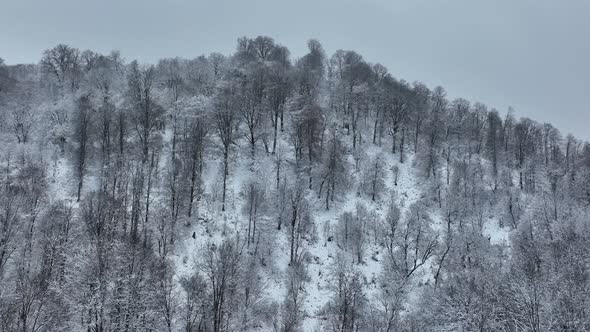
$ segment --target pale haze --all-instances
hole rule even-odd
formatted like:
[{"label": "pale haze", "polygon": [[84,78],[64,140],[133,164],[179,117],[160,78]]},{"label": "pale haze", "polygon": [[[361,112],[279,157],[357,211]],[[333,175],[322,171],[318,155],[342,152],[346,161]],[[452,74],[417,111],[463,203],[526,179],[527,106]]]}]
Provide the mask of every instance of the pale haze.
[{"label": "pale haze", "polygon": [[589,140],[590,106],[587,81],[590,76],[590,2],[581,0],[563,1],[341,1],[180,1],[90,1],[57,0],[53,1],[3,0],[0,4],[0,56],[9,64],[38,62],[43,50],[60,43],[101,52],[119,50],[127,60],[137,59],[143,62],[154,62],[163,57],[191,57],[216,51],[226,54],[233,52],[237,37],[244,36],[268,35],[290,49],[294,57],[304,54],[306,39],[319,38],[329,56],[336,49],[350,49],[361,53],[367,61],[383,63],[397,77],[410,81],[421,80],[431,87],[438,85],[445,87],[450,97],[463,97],[472,101],[480,101],[503,112],[510,106],[514,107],[517,116],[526,116],[538,121],[552,123],[565,134],[572,133],[585,140]]}]

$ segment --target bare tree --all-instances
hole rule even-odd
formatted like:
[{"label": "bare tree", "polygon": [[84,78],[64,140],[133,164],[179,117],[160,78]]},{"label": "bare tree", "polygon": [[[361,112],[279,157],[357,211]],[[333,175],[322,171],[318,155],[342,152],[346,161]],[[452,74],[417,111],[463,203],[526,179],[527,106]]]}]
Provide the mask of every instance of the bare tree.
[{"label": "bare tree", "polygon": [[256,144],[262,136],[261,128],[263,125],[264,116],[263,106],[260,102],[255,100],[255,96],[252,96],[251,91],[243,91],[238,99],[239,101],[239,112],[246,126],[245,137],[249,143],[252,157],[255,157]]},{"label": "bare tree", "polygon": [[209,285],[212,302],[211,311],[212,327],[212,331],[217,332],[228,330],[227,321],[228,316],[232,314],[230,306],[236,293],[242,268],[241,263],[244,245],[238,237],[226,239],[219,247],[209,244],[205,254],[205,258],[202,269]]},{"label": "bare tree", "polygon": [[94,111],[89,95],[83,95],[78,100],[75,114],[73,118],[75,131],[75,138],[77,145],[77,164],[76,173],[78,178],[77,195],[77,201],[80,202],[81,193],[87,166],[87,158],[88,149],[90,146],[89,138],[90,136],[91,124]]},{"label": "bare tree", "polygon": [[324,157],[323,164],[320,170],[320,182],[318,196],[319,198],[323,193],[325,196],[326,209],[329,210],[329,203],[334,200],[335,192],[345,184],[347,175],[346,166],[346,161],[344,158],[345,152],[342,144],[336,134],[336,130],[332,128],[331,136],[326,153]]},{"label": "bare tree", "polygon": [[320,143],[323,129],[324,116],[323,118],[322,110],[319,106],[309,105],[304,108],[298,116],[296,121],[294,124],[295,128],[292,130],[298,134],[300,152],[298,154],[299,158],[303,158],[304,150],[306,150],[307,158],[307,165],[306,170],[308,174],[309,182],[309,189],[312,189],[313,180],[312,179],[314,163],[319,159],[320,149]]},{"label": "bare tree", "polygon": [[186,141],[188,145],[186,151],[189,155],[190,164],[187,168],[190,180],[189,191],[189,198],[187,216],[191,217],[193,209],[193,203],[196,197],[199,202],[202,189],[202,178],[204,155],[208,135],[210,131],[209,127],[209,119],[206,113],[199,112],[193,119],[189,120],[189,129],[188,138]]},{"label": "bare tree", "polygon": [[[366,170],[364,175],[366,184],[365,187],[367,192],[370,196],[372,201],[374,201],[384,192],[385,188],[385,179],[386,175],[385,168],[385,163],[382,155],[377,155],[371,159]],[[395,175],[395,183],[397,186],[397,175]]]},{"label": "bare tree", "polygon": [[209,307],[208,299],[210,296],[207,289],[207,283],[198,273],[190,277],[181,279],[180,283],[185,293],[183,308],[183,319],[185,331],[189,332],[206,330],[208,327],[208,315],[209,313],[205,308]]},{"label": "bare tree", "polygon": [[394,209],[389,223],[390,235],[390,239],[394,239],[394,246],[388,252],[389,262],[397,274],[399,274],[404,281],[411,277],[414,273],[429,260],[435,252],[437,244],[437,238],[430,229],[430,220],[422,204],[418,203],[414,203],[409,209],[407,213],[405,222],[401,225],[397,222],[395,222],[397,214]]},{"label": "bare tree", "polygon": [[243,213],[248,217],[247,238],[247,245],[249,249],[251,243],[257,242],[257,223],[259,218],[264,214],[266,206],[265,202],[266,196],[263,185],[255,181],[251,181],[244,186],[243,193],[246,202],[243,206]]},{"label": "bare tree", "polygon": [[332,280],[332,296],[324,309],[328,316],[331,331],[348,332],[363,330],[365,326],[364,320],[367,303],[367,298],[361,280],[361,274],[352,266],[347,263],[345,258],[338,256],[331,274]]},{"label": "bare tree", "polygon": [[6,120],[10,125],[17,139],[17,143],[28,143],[30,139],[30,135],[37,118],[34,111],[34,92],[33,87],[23,84],[18,87],[19,88],[18,92],[14,94],[13,100],[8,100],[7,105],[10,110]]},{"label": "bare tree", "polygon": [[413,88],[414,92],[416,95],[416,107],[412,108],[411,118],[412,118],[414,134],[414,152],[415,154],[418,150],[419,139],[423,124],[427,114],[428,104],[431,92],[423,83],[415,82]]},{"label": "bare tree", "polygon": [[55,79],[60,89],[68,88],[72,91],[78,90],[81,77],[80,52],[76,49],[63,44],[59,44],[53,48],[44,51],[43,56],[40,63],[43,70]]},{"label": "bare tree", "polygon": [[273,128],[273,138],[272,153],[274,154],[276,150],[279,124],[279,118],[283,113],[292,89],[292,81],[291,66],[289,62],[282,63],[278,62],[273,65],[269,70],[268,87],[267,97],[270,111],[271,111],[271,121]]},{"label": "bare tree", "polygon": [[298,262],[290,266],[288,270],[287,287],[287,293],[284,300],[284,304],[282,316],[281,332],[294,332],[301,331],[301,327],[304,317],[305,311],[304,313],[303,305],[305,298],[304,288],[306,283],[309,278],[306,270],[304,261]]},{"label": "bare tree", "polygon": [[325,61],[326,55],[319,41],[312,39],[308,41],[308,48],[309,52],[298,61],[296,65],[298,73],[298,87],[299,93],[307,103],[312,103],[316,102],[320,92],[320,87],[325,75]]},{"label": "bare tree", "polygon": [[[149,210],[151,189],[152,185],[152,176],[158,160],[155,156],[155,151],[149,152],[155,138],[155,133],[161,128],[160,118],[164,110],[156,103],[153,93],[156,72],[154,67],[150,66],[145,68],[140,68],[136,60],[131,63],[128,78],[127,99],[133,111],[131,114],[136,133],[141,147],[141,165],[137,167],[136,175],[134,183],[134,197],[132,207],[132,237],[137,238],[137,228],[141,209],[140,204],[141,200],[145,198],[145,211],[144,226],[148,224],[150,212]],[[144,241],[146,241],[147,231],[147,227],[144,227]]]},{"label": "bare tree", "polygon": [[308,203],[305,197],[305,190],[302,183],[296,183],[293,189],[289,192],[288,197],[289,202],[288,213],[290,220],[288,226],[289,226],[290,260],[290,265],[294,264],[299,258],[303,254],[302,249],[303,245],[302,240],[306,239],[311,242],[315,234],[315,230]]},{"label": "bare tree", "polygon": [[[20,228],[21,220],[19,213],[21,203],[19,197],[13,193],[10,193],[4,185],[0,190],[1,195],[0,204],[0,283],[3,279],[6,265],[18,246],[16,245],[15,238]],[[0,296],[2,291],[0,287]]]},{"label": "bare tree", "polygon": [[219,139],[222,147],[223,161],[222,211],[225,211],[226,192],[227,184],[227,178],[229,174],[229,157],[232,144],[234,144],[235,136],[235,131],[238,119],[237,120],[236,100],[235,89],[232,87],[225,87],[220,93],[217,99],[213,116],[217,136]]},{"label": "bare tree", "polygon": [[364,252],[366,245],[366,227],[365,229],[366,222],[369,216],[367,209],[362,203],[358,203],[355,212],[346,212],[341,215],[338,220],[338,242],[341,247],[348,251],[352,252],[356,259],[357,264],[362,264]]}]

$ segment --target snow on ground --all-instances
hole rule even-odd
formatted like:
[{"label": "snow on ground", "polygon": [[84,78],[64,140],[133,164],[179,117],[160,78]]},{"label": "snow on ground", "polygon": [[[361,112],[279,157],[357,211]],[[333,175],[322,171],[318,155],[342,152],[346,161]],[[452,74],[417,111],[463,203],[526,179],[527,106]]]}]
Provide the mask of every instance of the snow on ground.
[{"label": "snow on ground", "polygon": [[[303,331],[320,331],[324,322],[320,316],[321,310],[329,300],[331,295],[330,282],[330,271],[335,262],[337,253],[342,251],[334,241],[328,241],[328,236],[336,229],[338,217],[345,211],[355,211],[358,202],[363,202],[370,212],[382,217],[387,213],[386,201],[391,197],[387,195],[377,202],[372,202],[366,194],[357,195],[356,190],[351,190],[334,203],[329,210],[325,209],[324,200],[317,199],[316,193],[311,193],[308,197],[311,203],[317,231],[317,241],[307,246],[306,251],[309,257],[307,267],[310,280],[306,285],[304,306],[305,318],[303,325]],[[228,211],[220,214],[218,205],[206,203],[211,197],[205,197],[200,210],[201,218],[188,226],[186,231],[182,231],[184,239],[176,251],[175,260],[179,277],[193,273],[196,261],[206,244],[210,242],[220,242],[224,239],[223,231],[229,229],[234,232],[244,227],[240,208],[242,204],[240,194],[241,188],[250,178],[263,179],[274,179],[273,174],[264,173],[273,171],[271,157],[261,152],[254,163],[248,155],[232,157],[231,174],[228,192]],[[387,171],[386,185],[399,205],[403,217],[411,205],[423,197],[424,182],[416,173],[413,154],[407,153],[405,163],[399,163],[399,155],[383,152]],[[285,282],[289,259],[289,245],[287,232],[283,231],[276,234],[273,262],[261,270],[265,295],[270,301],[281,305],[286,294]],[[373,298],[379,294],[378,281],[384,256],[383,248],[369,239],[370,243],[365,250],[364,263],[355,265],[365,278],[365,289],[369,298]],[[433,260],[429,259],[418,271],[409,288],[406,306],[407,311],[414,310],[424,284],[433,282]],[[484,223],[483,234],[489,237],[492,244],[508,243],[510,232],[509,227],[500,227],[497,219],[489,219]],[[220,162],[210,161],[206,166],[203,177],[209,195],[216,195],[220,175],[218,170],[221,166]],[[444,221],[436,209],[431,213],[432,229],[438,232],[444,232]],[[369,158],[381,153],[383,149],[370,144],[366,149],[366,153]],[[399,169],[398,185],[394,185],[393,169],[396,165]],[[266,220],[274,227],[274,220]],[[326,235],[325,229],[332,231]],[[196,239],[191,238],[194,231]]]},{"label": "snow on ground", "polygon": [[[399,162],[399,153],[393,155],[386,144],[382,147],[367,142],[357,148],[363,149],[365,163],[378,155],[384,157],[387,189],[377,202],[372,202],[366,194],[357,194],[356,185],[362,175],[355,172],[352,153],[348,156],[352,182],[344,196],[339,198],[326,211],[324,200],[318,199],[315,192],[307,195],[312,207],[317,233],[317,241],[308,244],[306,250],[309,260],[307,267],[310,281],[305,285],[304,316],[303,331],[317,331],[322,329],[321,311],[331,297],[331,287],[330,273],[339,252],[343,252],[334,241],[328,241],[328,236],[334,236],[339,216],[345,212],[354,212],[358,203],[363,203],[370,212],[381,218],[387,213],[387,202],[393,197],[400,208],[403,219],[411,205],[424,197],[425,181],[417,175],[413,153],[406,151],[404,164]],[[202,177],[205,194],[198,203],[199,207],[191,221],[181,220],[178,224],[178,238],[172,259],[176,270],[176,280],[194,274],[206,246],[210,243],[220,243],[224,238],[237,232],[244,233],[245,224],[242,212],[242,198],[240,194],[245,184],[252,179],[264,182],[269,189],[274,186],[273,156],[258,150],[256,158],[252,158],[248,148],[236,148],[231,155],[225,213],[220,211],[222,161],[218,151],[209,151],[213,155],[207,157]],[[269,264],[261,269],[264,295],[271,302],[282,304],[286,294],[286,276],[289,260],[289,244],[286,226],[281,232],[276,231],[275,243]],[[64,156],[46,160],[48,176],[48,193],[52,199],[75,201],[77,181],[72,171],[73,167]],[[369,243],[366,248],[363,262],[354,266],[364,275],[365,289],[369,298],[373,298],[379,294],[378,279],[381,273],[381,264],[385,258],[383,247],[367,238]],[[405,310],[412,310],[420,297],[421,285],[433,281],[433,259],[422,266],[410,286]],[[482,233],[494,244],[510,245],[511,228],[507,226],[501,227],[497,218],[491,216],[483,224]],[[159,165],[161,171],[167,168],[171,146],[172,132],[169,128],[163,135],[164,148]],[[84,185],[84,193],[98,189],[98,169],[89,167]],[[445,231],[445,222],[436,209],[431,212],[432,229],[440,234]],[[281,134],[278,144],[284,149],[285,157],[290,161],[294,160],[286,132]],[[261,227],[275,227],[275,221],[269,217],[261,221]],[[350,136],[344,136],[345,144],[351,152]],[[394,167],[399,168],[399,177],[394,185]],[[158,200],[162,193],[154,193],[154,200]],[[518,173],[513,173],[516,182]],[[53,156],[60,156],[55,150]]]},{"label": "snow on ground", "polygon": [[[219,212],[219,205],[206,203],[213,197],[205,197],[201,202],[200,219],[192,223],[180,232],[183,238],[178,245],[174,259],[177,271],[178,278],[194,273],[196,263],[205,245],[210,242],[221,242],[224,237],[223,232],[225,227],[237,232],[242,226],[241,203],[240,190],[249,178],[263,179],[273,179],[273,174],[264,173],[273,169],[271,157],[260,151],[255,162],[246,154],[241,157],[237,151],[232,160],[228,190],[227,211],[223,213]],[[391,198],[389,193],[377,202],[372,202],[365,194],[357,195],[356,190],[350,190],[346,195],[335,202],[329,210],[325,209],[324,201],[317,198],[314,192],[307,196],[312,206],[317,233],[317,241],[307,246],[306,251],[308,255],[308,274],[310,281],[306,284],[304,305],[305,317],[303,331],[319,331],[322,327],[322,320],[319,314],[331,297],[330,271],[335,262],[337,253],[342,251],[334,241],[328,241],[327,237],[335,234],[325,234],[324,230],[329,229],[331,233],[336,229],[338,217],[345,211],[355,211],[358,202],[363,202],[370,211],[381,217],[387,213],[386,202]],[[381,152],[386,164],[386,177],[387,192],[394,192],[393,197],[399,205],[403,216],[411,204],[419,200],[422,195],[422,186],[412,167],[414,155],[407,153],[405,163],[399,163],[399,156],[384,152],[385,148],[380,148],[369,144],[366,148],[367,160]],[[282,305],[286,292],[285,282],[289,259],[289,245],[287,232],[283,231],[276,234],[273,263],[262,269],[262,273],[265,295],[272,302]],[[381,265],[384,258],[382,246],[371,241],[366,249],[363,263],[355,265],[363,275],[368,297],[372,298],[380,292],[377,282],[381,272]],[[211,161],[206,164],[203,176],[207,193],[213,196],[218,195],[220,177],[219,170],[221,163]],[[394,165],[399,168],[398,185],[394,185],[393,170]],[[423,271],[428,269],[428,264],[424,264]],[[352,172],[353,164],[351,158],[350,168]],[[194,231],[195,239],[191,238]]]},{"label": "snow on ground", "polygon": [[[245,183],[251,179],[271,182],[274,177],[271,157],[261,151],[254,161],[247,153],[243,155],[237,151],[232,159],[227,193],[226,212],[220,212],[220,202],[221,162],[218,158],[211,158],[206,162],[203,177],[206,194],[199,203],[198,215],[187,226],[186,221],[178,222],[179,238],[172,258],[177,272],[176,280],[193,274],[207,243],[219,243],[227,236],[244,229],[240,193]],[[350,191],[334,203],[329,211],[325,209],[324,201],[317,198],[315,192],[309,195],[317,231],[317,241],[306,248],[309,259],[308,272],[310,280],[305,286],[304,316],[303,331],[319,331],[323,329],[320,313],[331,297],[330,271],[335,262],[337,253],[342,251],[334,241],[328,241],[327,237],[334,234],[339,216],[346,211],[354,212],[358,202],[365,203],[370,213],[383,217],[387,212],[387,203],[391,196],[387,194],[376,202],[372,202],[365,194],[358,195],[355,189]],[[370,143],[365,149],[367,160],[381,153],[386,163],[386,186],[399,206],[403,216],[411,205],[422,197],[423,185],[413,166],[414,156],[408,152],[404,163],[399,163],[399,154],[393,155]],[[265,296],[272,303],[282,304],[286,294],[285,282],[289,259],[289,245],[287,231],[277,232],[273,257],[268,265],[262,269],[261,277],[263,281]],[[383,247],[368,239],[370,243],[366,249],[363,263],[355,266],[364,275],[365,289],[369,298],[373,298],[379,294],[378,281],[384,256]],[[71,167],[63,157],[49,164],[50,178],[49,191],[53,197],[74,200],[77,183],[71,173]],[[421,285],[432,281],[432,259],[420,269],[409,288],[406,310],[413,310],[420,296]],[[510,227],[500,227],[498,220],[491,218],[483,224],[483,234],[489,238],[492,244],[509,243]],[[444,223],[439,213],[431,213],[433,231],[444,232]],[[98,188],[96,176],[89,175],[85,181],[86,191]],[[393,167],[399,167],[398,185],[394,184]],[[274,220],[266,219],[267,227],[274,227]],[[354,164],[350,156],[351,172]],[[267,187],[272,187],[273,183],[267,183]],[[325,229],[332,233],[326,234]]]},{"label": "snow on ground", "polygon": [[[373,202],[364,194],[358,195],[356,190],[352,190],[332,204],[331,209],[327,212],[323,200],[318,199],[315,192],[307,195],[312,206],[317,232],[317,241],[306,248],[309,259],[308,270],[310,281],[306,284],[304,305],[305,317],[303,327],[305,331],[321,331],[322,321],[318,314],[331,297],[330,272],[338,253],[342,251],[334,241],[328,241],[327,236],[335,234],[325,234],[324,229],[329,229],[331,233],[336,229],[338,217],[345,211],[354,212],[358,203],[363,202],[371,213],[381,217],[387,213],[387,203],[392,193],[403,215],[412,203],[420,199],[422,193],[421,184],[414,171],[412,153],[407,153],[404,164],[399,162],[399,154],[393,155],[384,147],[364,144],[366,161],[380,153],[385,161],[387,193],[377,202]],[[205,193],[192,220],[179,220],[177,242],[172,260],[176,270],[176,280],[193,274],[205,248],[210,243],[219,243],[227,236],[244,230],[241,191],[245,183],[251,179],[266,182],[274,182],[273,157],[259,150],[255,159],[251,158],[247,149],[237,149],[232,153],[226,203],[226,212],[220,212],[221,178],[222,159],[216,155],[207,158],[202,176]],[[289,245],[287,231],[277,232],[273,256],[270,263],[262,269],[261,277],[263,281],[265,296],[272,302],[282,305],[286,292],[285,282],[289,259]],[[72,173],[72,166],[64,157],[48,161],[49,191],[52,198],[75,201],[77,181]],[[363,263],[355,266],[364,276],[367,295],[371,298],[378,294],[377,280],[381,272],[381,265],[384,258],[382,246],[371,241],[366,249]],[[84,193],[98,189],[98,169],[89,168],[84,185]],[[165,153],[161,154],[160,171],[166,167],[170,150],[171,133],[169,129],[163,136]],[[283,147],[287,159],[293,159],[293,154],[288,147],[286,132],[278,143]],[[399,167],[398,184],[394,185],[393,166]],[[357,182],[361,175],[353,173],[354,161],[350,155],[350,170]],[[274,227],[275,220],[267,219],[268,227]],[[154,201],[159,200],[162,192],[154,193]],[[273,187],[273,183],[266,183],[268,188]],[[356,188],[355,183],[349,188]]]},{"label": "snow on ground", "polygon": [[[341,250],[334,241],[328,242],[323,231],[318,231],[318,242],[309,247],[308,251],[313,258],[312,263],[307,266],[311,280],[307,287],[308,296],[305,301],[305,310],[307,314],[303,327],[305,331],[321,330],[322,322],[318,316],[320,311],[330,299],[329,278],[330,267],[334,264],[337,253]],[[381,156],[385,158],[387,178],[385,182],[388,190],[395,192],[394,196],[400,206],[402,214],[406,212],[409,206],[420,198],[421,190],[412,166],[413,157],[409,154],[404,164],[398,162],[399,155],[384,152]],[[345,198],[335,203],[329,211],[325,210],[324,201],[316,201],[314,205],[316,227],[321,230],[327,222],[330,230],[336,229],[338,217],[343,213],[348,211],[352,212],[356,209],[357,203],[362,202],[372,211],[382,217],[387,213],[384,203],[389,199],[389,195],[385,195],[384,199],[378,202],[373,202],[365,195],[358,196],[355,190],[350,190]],[[366,249],[363,263],[355,266],[365,277],[365,289],[369,298],[372,298],[379,293],[377,281],[381,272],[381,264],[383,260],[383,248],[367,239],[371,244]],[[369,159],[382,152],[381,148],[369,144],[365,151]],[[392,169],[396,165],[399,169],[398,183],[395,187]]]},{"label": "snow on ground", "polygon": [[66,159],[63,157],[53,161],[49,167],[50,172],[48,187],[50,196],[49,197],[56,200],[66,199],[75,200],[75,193],[76,181],[71,171],[71,166]]},{"label": "snow on ground", "polygon": [[[343,252],[334,241],[328,241],[328,237],[334,234],[339,216],[344,212],[354,212],[359,201],[364,203],[370,214],[383,218],[387,211],[387,202],[393,197],[400,208],[403,217],[411,205],[423,197],[424,182],[416,173],[413,153],[406,153],[404,164],[399,162],[399,154],[393,155],[387,148],[365,143],[364,148],[366,162],[380,153],[386,162],[386,193],[375,203],[365,194],[357,194],[356,183],[349,186],[348,193],[332,204],[330,210],[326,210],[324,200],[318,199],[315,192],[307,195],[312,207],[317,233],[317,241],[307,245],[309,282],[305,286],[305,299],[304,303],[305,317],[303,325],[303,331],[322,331],[321,311],[331,297],[330,271],[339,252]],[[245,224],[242,212],[242,187],[251,179],[264,182],[269,189],[274,186],[273,156],[260,151],[254,160],[248,150],[235,149],[231,159],[225,212],[220,212],[222,160],[218,156],[207,158],[202,178],[205,192],[191,221],[181,220],[178,224],[178,238],[172,260],[175,266],[177,279],[193,274],[205,248],[210,243],[219,243],[226,237],[239,232],[244,235]],[[261,271],[264,295],[272,303],[282,305],[286,294],[285,282],[289,259],[289,244],[286,226],[282,232],[277,232],[270,261]],[[383,248],[371,238],[368,243],[363,262],[355,266],[363,275],[367,294],[370,299],[379,294],[378,280],[384,256]],[[51,173],[49,187],[52,196],[64,199],[75,199],[75,189],[77,184],[65,159],[53,160],[48,166]],[[432,282],[433,276],[432,258],[421,267],[409,288],[406,310],[413,310],[420,296],[422,284]],[[500,227],[497,219],[490,218],[483,224],[483,234],[489,238],[492,244],[509,243],[509,227]],[[444,223],[440,214],[434,211],[431,215],[433,231],[444,232]],[[94,189],[98,186],[95,176],[89,175],[86,180],[86,191]],[[261,221],[260,227],[276,227],[276,221],[268,217]],[[349,155],[350,170],[357,183],[361,175],[354,172],[354,159]],[[394,184],[394,166],[399,169],[398,185]],[[282,137],[279,145],[287,147],[286,137]],[[292,151],[284,150],[287,158],[292,159]],[[160,166],[166,165],[167,161],[162,159]],[[165,143],[171,139],[167,132]]]},{"label": "snow on ground", "polygon": [[491,243],[495,245],[505,245],[506,247],[510,247],[510,239],[511,229],[507,226],[501,227],[499,222],[496,218],[491,218],[484,223],[482,232],[484,236],[488,237]]}]

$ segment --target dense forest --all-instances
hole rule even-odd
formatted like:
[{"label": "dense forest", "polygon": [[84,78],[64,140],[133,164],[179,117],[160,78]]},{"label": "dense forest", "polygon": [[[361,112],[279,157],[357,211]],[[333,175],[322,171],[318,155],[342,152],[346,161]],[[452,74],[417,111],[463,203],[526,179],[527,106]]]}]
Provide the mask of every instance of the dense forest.
[{"label": "dense forest", "polygon": [[354,51],[339,50],[329,57],[318,40],[309,40],[306,55],[293,60],[288,49],[268,37],[240,38],[232,55],[213,53],[191,59],[166,58],[153,65],[127,61],[118,51],[106,55],[61,44],[44,51],[38,64],[7,65],[0,61],[0,331],[286,331],[590,331],[590,144],[561,132],[550,124],[516,117],[514,110],[497,110],[481,103],[448,98],[444,89],[398,79],[382,65],[369,63]]}]

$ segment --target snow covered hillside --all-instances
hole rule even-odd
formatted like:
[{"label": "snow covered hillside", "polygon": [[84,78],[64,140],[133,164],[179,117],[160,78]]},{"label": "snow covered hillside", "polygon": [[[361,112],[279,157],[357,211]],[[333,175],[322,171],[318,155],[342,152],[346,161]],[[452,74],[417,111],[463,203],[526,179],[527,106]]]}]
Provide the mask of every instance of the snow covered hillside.
[{"label": "snow covered hillside", "polygon": [[234,55],[214,53],[192,59],[169,58],[151,66],[125,61],[117,51],[106,55],[59,45],[45,52],[39,64],[0,67],[0,331],[313,331],[590,331],[590,144],[562,134],[548,123],[542,124],[463,99],[449,100],[444,89],[396,79],[384,66],[366,62],[358,52],[340,50],[328,58],[318,40],[309,40],[307,55],[292,60],[287,48],[268,37],[240,38]]}]

